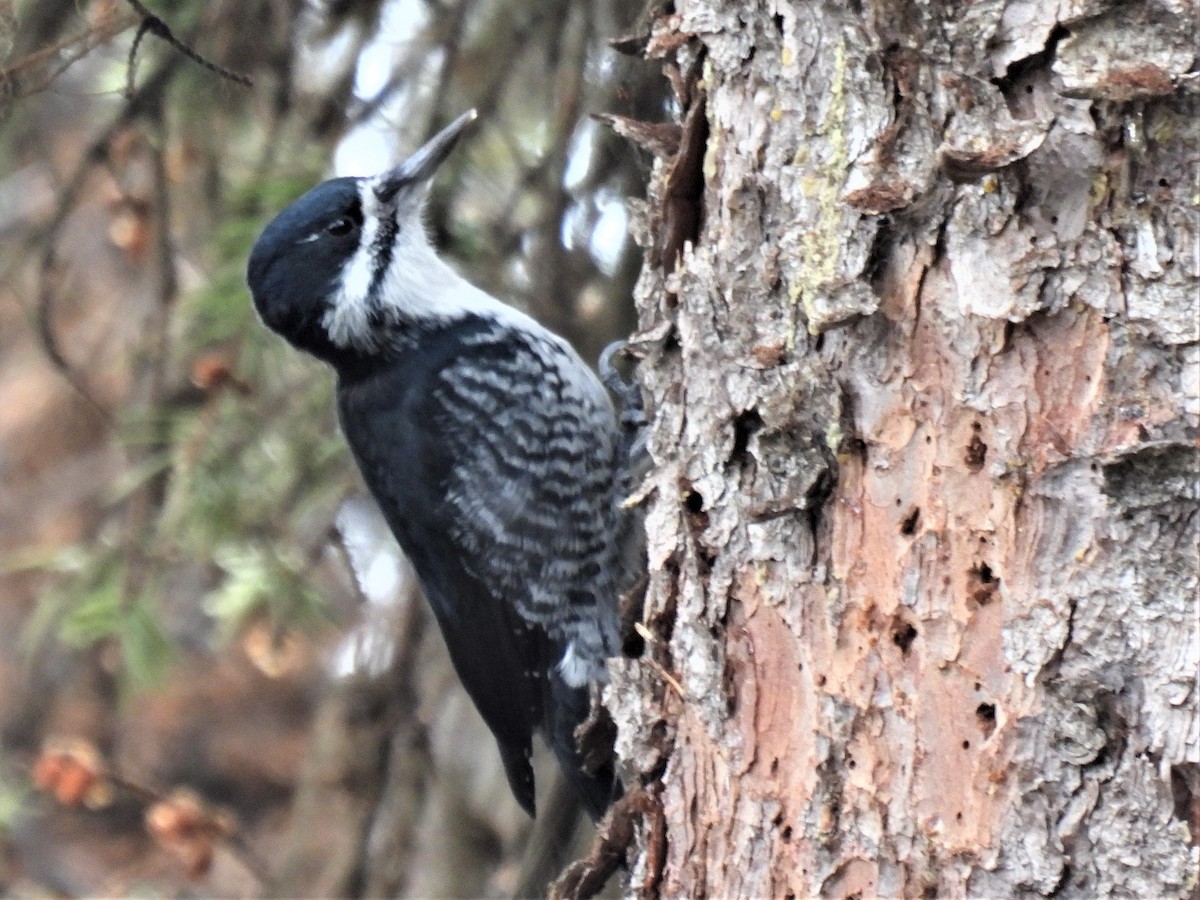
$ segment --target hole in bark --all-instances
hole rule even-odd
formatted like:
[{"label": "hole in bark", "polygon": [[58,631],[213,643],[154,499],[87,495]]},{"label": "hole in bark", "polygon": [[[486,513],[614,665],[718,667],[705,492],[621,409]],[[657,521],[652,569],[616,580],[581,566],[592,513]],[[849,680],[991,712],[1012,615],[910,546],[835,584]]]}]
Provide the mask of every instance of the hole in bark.
[{"label": "hole in bark", "polygon": [[974,686],[974,691],[978,692],[979,691],[981,690],[981,683],[975,681]]},{"label": "hole in bark", "polygon": [[957,812],[959,813],[956,813],[956,821],[961,822],[963,819],[963,815],[961,812]]},{"label": "hole in bark", "polygon": [[865,462],[868,456],[868,447],[865,441],[856,436],[848,439],[846,445],[847,451],[861,460]]},{"label": "hole in bark", "polygon": [[763,421],[757,410],[751,409],[741,413],[733,420],[734,438],[734,443],[731,455],[731,461],[741,460],[745,456],[750,438],[755,433],[762,427]]},{"label": "hole in bark", "polygon": [[990,737],[994,731],[996,726],[996,708],[994,704],[984,703],[978,706],[976,710],[976,716],[979,721],[979,726],[984,735],[985,739]]},{"label": "hole in bark", "polygon": [[639,659],[644,655],[645,649],[645,639],[635,630],[631,630],[623,636],[622,647],[622,653],[626,658],[635,659]]},{"label": "hole in bark", "polygon": [[893,230],[888,224],[885,220],[880,222],[869,250],[863,270],[875,294],[883,299],[885,288],[883,279],[896,242]]},{"label": "hole in bark", "polygon": [[1050,896],[1059,896],[1063,892],[1070,882],[1073,872],[1071,864],[1064,862],[1060,876],[1058,881],[1051,891]]},{"label": "hole in bark", "polygon": [[663,339],[662,346],[662,351],[664,355],[670,355],[679,351],[681,346],[677,332],[673,327]]},{"label": "hole in bark", "polygon": [[1174,803],[1174,815],[1188,825],[1193,846],[1200,844],[1200,763],[1182,763],[1170,767],[1170,780]]},{"label": "hole in bark", "polygon": [[852,770],[856,769],[857,763],[852,757],[848,761],[848,768]]},{"label": "hole in bark", "polygon": [[961,745],[963,750],[969,750],[971,745],[969,740],[963,740]]},{"label": "hole in bark", "polygon": [[914,507],[908,516],[901,522],[900,533],[906,536],[912,536],[915,532],[919,522],[920,512],[919,507]]},{"label": "hole in bark", "polygon": [[970,599],[981,606],[985,606],[994,601],[1000,580],[993,572],[987,563],[981,563],[969,570],[968,575],[975,585],[974,589],[970,593]]},{"label": "hole in bark", "polygon": [[818,687],[823,687],[826,685],[827,679],[825,675],[820,675],[817,679],[817,683]]},{"label": "hole in bark", "polygon": [[[778,758],[773,758],[770,767],[770,771],[772,775],[776,774],[778,770],[779,764]],[[775,824],[778,825],[780,821],[776,820]]]},{"label": "hole in bark", "polygon": [[813,346],[814,351],[819,352],[823,349],[825,338],[824,331],[816,336]]},{"label": "hole in bark", "polygon": [[1158,179],[1158,186],[1164,188],[1169,187],[1169,181],[1164,177]]},{"label": "hole in bark", "polygon": [[700,559],[704,562],[706,566],[711,566],[715,558],[715,552],[712,546],[704,539],[703,535],[709,524],[709,516],[704,510],[705,502],[703,496],[685,481],[680,486],[688,524],[693,535],[695,547]]},{"label": "hole in bark", "polygon": [[792,830],[791,826],[785,826],[781,833],[781,839],[786,843],[791,841],[792,835]]},{"label": "hole in bark", "polygon": [[1056,215],[1052,216],[1051,216],[1049,221],[1053,225],[1057,225],[1059,220],[1057,216]]},{"label": "hole in bark", "polygon": [[982,469],[985,462],[988,448],[986,444],[981,440],[978,434],[973,434],[965,452],[965,463],[968,469],[972,472],[978,472]]},{"label": "hole in bark", "polygon": [[735,716],[738,708],[738,673],[733,665],[727,663],[722,678],[722,687],[725,697],[726,715],[731,718]]},{"label": "hole in bark", "polygon": [[781,35],[784,33],[784,17],[780,14],[775,14],[772,18],[775,27]]},{"label": "hole in bark", "polygon": [[1007,101],[1011,112],[1016,118],[1027,118],[1029,114],[1021,115],[1019,105],[1013,102],[1011,95],[1019,91],[1027,95],[1034,93],[1034,83],[1040,71],[1047,69],[1055,56],[1057,43],[1069,34],[1068,30],[1059,24],[1051,32],[1043,49],[1038,53],[1016,60],[1008,65],[1003,76],[991,78],[992,83],[998,86]]},{"label": "hole in bark", "polygon": [[1001,349],[1001,352],[1008,349],[1012,346],[1013,336],[1015,332],[1015,325],[1010,321],[1006,321],[1004,325]]},{"label": "hole in bark", "polygon": [[902,654],[907,654],[918,635],[917,629],[910,623],[898,619],[893,626],[893,634],[892,638],[893,642],[900,650]]}]

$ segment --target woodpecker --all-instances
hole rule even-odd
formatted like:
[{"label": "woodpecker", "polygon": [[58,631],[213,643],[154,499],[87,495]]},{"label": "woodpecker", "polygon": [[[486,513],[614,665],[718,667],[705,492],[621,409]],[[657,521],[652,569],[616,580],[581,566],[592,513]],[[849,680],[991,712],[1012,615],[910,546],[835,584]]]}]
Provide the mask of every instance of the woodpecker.
[{"label": "woodpecker", "polygon": [[434,252],[421,218],[430,181],[476,114],[462,115],[399,165],[375,177],[325,180],[286,208],[266,226],[251,251],[246,279],[261,321],[296,347],[328,363],[335,370],[338,419],[362,476],[418,576],[445,640],[454,668],[496,740],[513,795],[530,816],[535,812],[530,736],[540,730],[589,815],[599,819],[616,791],[612,766],[585,772],[574,732],[590,711],[589,686],[606,678],[605,660],[619,652],[617,601],[621,568],[622,439],[613,404],[598,378],[566,341],[532,319],[467,282]]}]

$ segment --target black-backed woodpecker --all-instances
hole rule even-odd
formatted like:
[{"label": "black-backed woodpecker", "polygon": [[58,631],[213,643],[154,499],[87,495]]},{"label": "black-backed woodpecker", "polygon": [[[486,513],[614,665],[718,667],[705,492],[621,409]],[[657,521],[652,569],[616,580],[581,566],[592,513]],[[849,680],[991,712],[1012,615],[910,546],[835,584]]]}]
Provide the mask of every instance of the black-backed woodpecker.
[{"label": "black-backed woodpecker", "polygon": [[619,650],[617,600],[620,563],[621,440],[612,402],[596,376],[564,339],[462,279],[431,247],[421,218],[431,178],[475,117],[474,110],[458,118],[400,165],[374,178],[333,178],[308,191],[267,225],[249,255],[248,284],[262,321],[296,347],[330,364],[336,373],[338,417],[362,476],[421,581],[459,676],[497,741],[510,786],[523,809],[534,814],[531,735],[542,731],[586,810],[597,819],[614,796],[613,768],[584,772],[574,732],[589,711],[589,686],[606,676],[605,660]]}]

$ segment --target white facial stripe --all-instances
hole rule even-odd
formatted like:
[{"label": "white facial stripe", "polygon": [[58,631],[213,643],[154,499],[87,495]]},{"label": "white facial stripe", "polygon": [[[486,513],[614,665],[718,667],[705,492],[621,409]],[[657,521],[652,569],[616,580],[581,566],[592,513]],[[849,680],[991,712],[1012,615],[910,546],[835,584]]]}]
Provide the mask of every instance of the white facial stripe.
[{"label": "white facial stripe", "polygon": [[333,305],[324,315],[322,322],[334,345],[345,348],[358,347],[365,350],[374,350],[378,342],[372,331],[369,320],[370,300],[368,293],[374,266],[371,252],[380,224],[371,182],[364,180],[359,183],[358,189],[363,218],[363,224],[358,247],[348,265],[344,268],[340,285],[333,299]]},{"label": "white facial stripe", "polygon": [[[335,346],[367,352],[377,351],[387,336],[378,332],[379,311],[391,311],[390,320],[452,320],[473,313],[528,329],[542,330],[531,318],[471,285],[438,257],[430,245],[421,220],[424,190],[398,197],[396,209],[381,208],[373,190],[378,179],[361,180],[358,187],[363,214],[363,225],[357,250],[344,270],[331,307],[321,320]],[[375,245],[384,215],[397,215],[400,221],[392,249],[389,265],[373,296],[369,295],[376,264]]]}]

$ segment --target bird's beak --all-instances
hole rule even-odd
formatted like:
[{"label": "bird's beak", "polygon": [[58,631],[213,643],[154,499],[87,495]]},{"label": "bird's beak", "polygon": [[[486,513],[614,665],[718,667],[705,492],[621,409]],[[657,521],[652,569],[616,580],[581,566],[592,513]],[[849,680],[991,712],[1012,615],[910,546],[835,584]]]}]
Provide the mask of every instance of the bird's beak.
[{"label": "bird's beak", "polygon": [[424,185],[430,180],[439,166],[447,158],[461,136],[477,117],[477,112],[472,108],[457,118],[403,162],[391,170],[377,177],[374,188],[378,201],[385,206],[392,204],[400,192],[407,187]]}]

